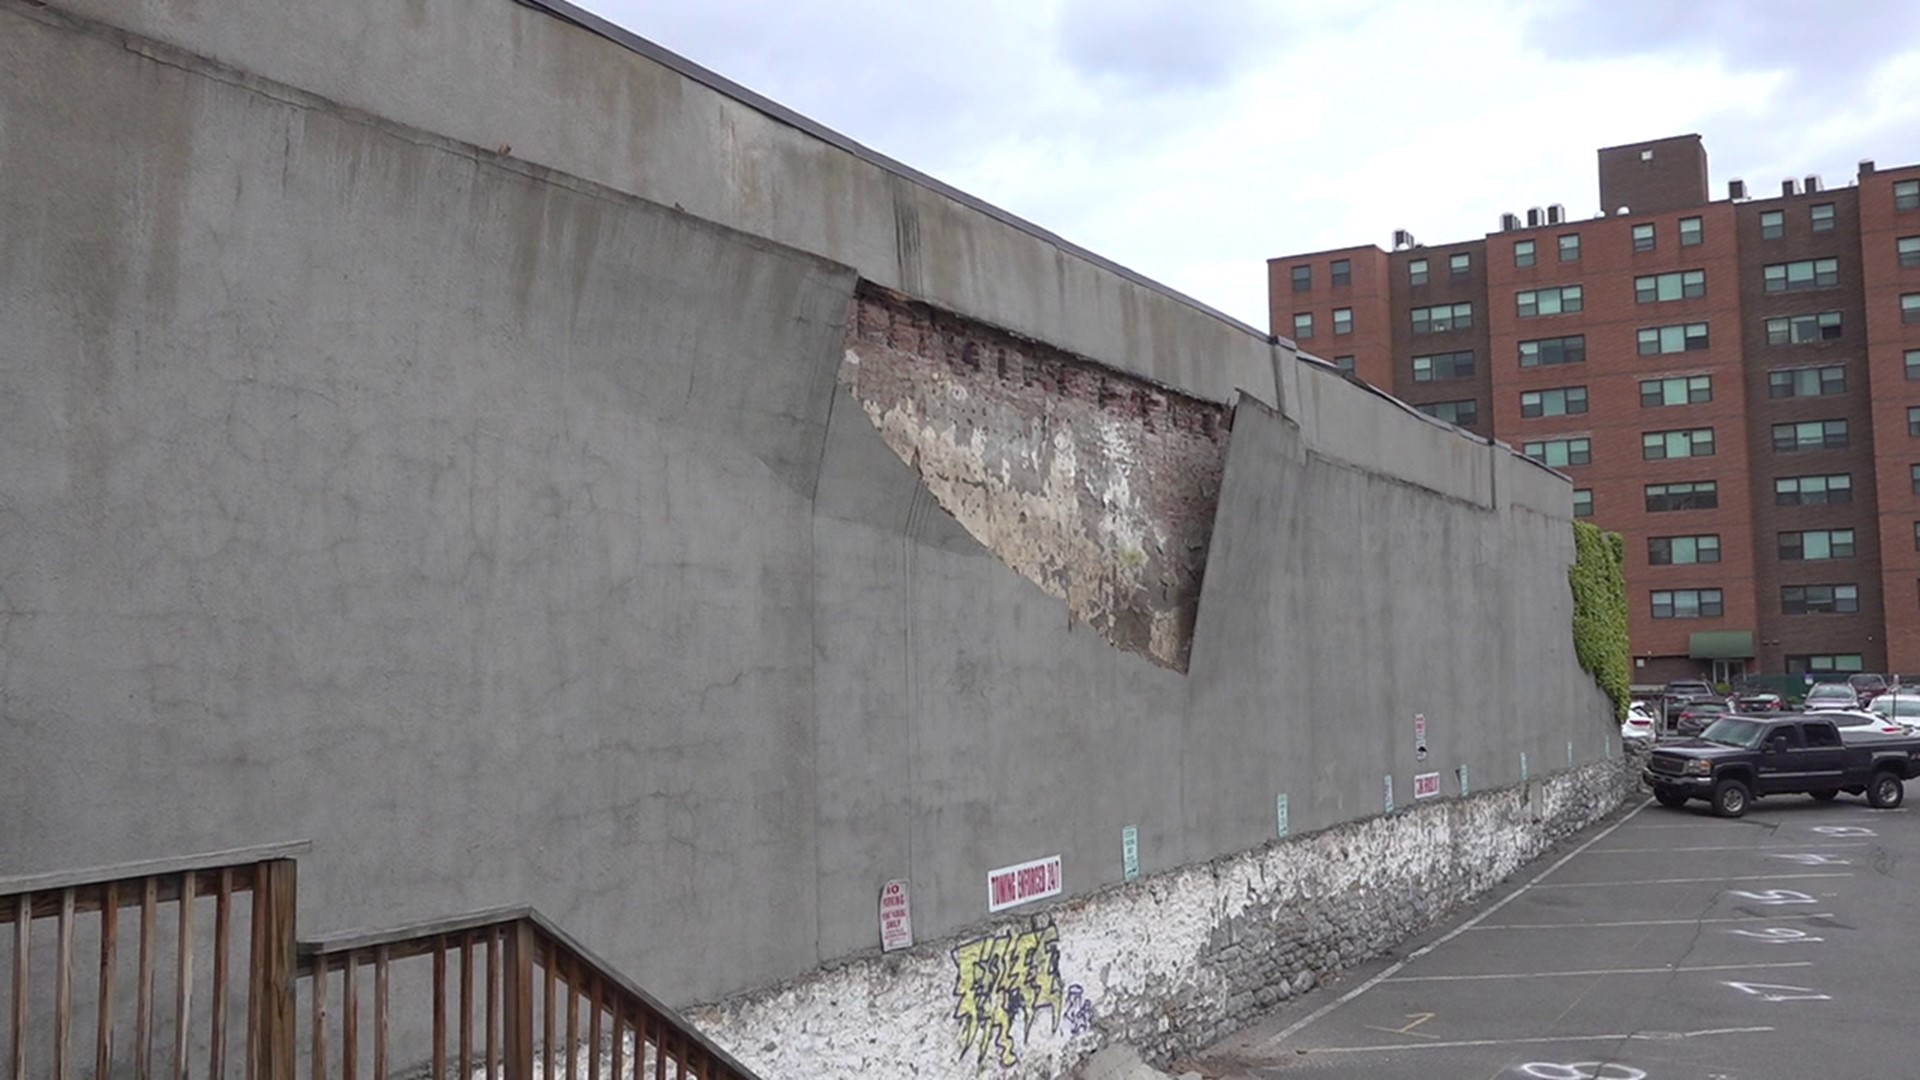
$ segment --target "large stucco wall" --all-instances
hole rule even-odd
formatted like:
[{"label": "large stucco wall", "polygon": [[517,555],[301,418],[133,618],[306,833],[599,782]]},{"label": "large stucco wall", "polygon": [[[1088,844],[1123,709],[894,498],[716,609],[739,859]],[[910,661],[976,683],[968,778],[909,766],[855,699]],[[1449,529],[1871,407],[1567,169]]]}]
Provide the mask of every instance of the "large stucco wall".
[{"label": "large stucco wall", "polygon": [[[1271,838],[1282,793],[1296,833],[1378,815],[1387,774],[1404,806],[1416,772],[1469,768],[1474,790],[1517,781],[1522,750],[1536,774],[1606,754],[1606,705],[1570,657],[1566,482],[1418,417],[1204,310],[777,121],[581,29],[508,3],[260,5],[224,0],[0,6],[0,759],[0,875],[311,837],[301,876],[303,932],[383,924],[500,904],[533,903],[670,1002],[711,1001],[874,948],[879,885],[911,880],[916,934],[931,941],[983,924],[987,870],[1058,853],[1071,898],[1121,881],[1120,830],[1134,825],[1146,874],[1245,850]],[[847,381],[848,315],[860,278],[1209,403],[1233,417],[1185,673],[1109,643],[955,520]],[[1431,759],[1412,756],[1413,714],[1429,719]]]}]

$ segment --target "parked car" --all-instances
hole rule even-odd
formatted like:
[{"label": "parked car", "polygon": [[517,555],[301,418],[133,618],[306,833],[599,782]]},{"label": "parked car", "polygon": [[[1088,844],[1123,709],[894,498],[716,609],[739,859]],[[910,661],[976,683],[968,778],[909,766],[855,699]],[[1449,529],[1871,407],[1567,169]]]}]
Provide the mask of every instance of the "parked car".
[{"label": "parked car", "polygon": [[1782,711],[1785,707],[1784,699],[1779,694],[1761,687],[1754,687],[1749,689],[1737,690],[1729,700],[1734,712],[1751,715],[1772,713]]},{"label": "parked car", "polygon": [[1858,673],[1849,676],[1847,683],[1855,692],[1860,705],[1864,707],[1881,694],[1887,691],[1888,683],[1882,674]]},{"label": "parked car", "polygon": [[1624,742],[1651,742],[1657,734],[1657,720],[1651,708],[1645,702],[1635,701],[1630,704],[1627,719],[1621,724],[1621,735]]},{"label": "parked car", "polygon": [[1920,731],[1920,691],[1891,691],[1876,697],[1866,708],[1869,713],[1896,723],[1909,730]]},{"label": "parked car", "polygon": [[1674,717],[1672,726],[1676,734],[1688,737],[1698,736],[1714,721],[1729,714],[1731,710],[1723,700],[1702,700],[1683,705]]},{"label": "parked car", "polygon": [[1809,712],[1859,708],[1858,693],[1847,683],[1827,682],[1816,684],[1809,688],[1802,702],[1802,710]]},{"label": "parked car", "polygon": [[1817,713],[1820,718],[1831,720],[1844,736],[1863,735],[1905,735],[1911,733],[1908,727],[1873,711],[1856,709],[1824,710]]},{"label": "parked car", "polygon": [[1670,713],[1676,706],[1699,700],[1721,700],[1721,696],[1707,681],[1696,679],[1684,679],[1669,681],[1662,692]]}]

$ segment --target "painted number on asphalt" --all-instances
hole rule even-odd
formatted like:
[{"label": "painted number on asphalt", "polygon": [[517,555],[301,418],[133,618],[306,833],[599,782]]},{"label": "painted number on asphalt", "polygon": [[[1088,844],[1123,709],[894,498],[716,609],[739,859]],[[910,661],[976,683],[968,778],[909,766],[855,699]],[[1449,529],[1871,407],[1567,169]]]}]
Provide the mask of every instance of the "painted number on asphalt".
[{"label": "painted number on asphalt", "polygon": [[1734,982],[1729,981],[1723,984],[1756,997],[1766,1002],[1804,1001],[1830,1000],[1830,996],[1811,989],[1775,984],[1762,984]]},{"label": "painted number on asphalt", "polygon": [[1648,1074],[1640,1069],[1614,1062],[1584,1062],[1566,1063],[1530,1062],[1520,1066],[1520,1075],[1535,1080],[1646,1080]]},{"label": "painted number on asphalt", "polygon": [[1729,895],[1757,903],[1770,905],[1811,904],[1818,903],[1815,898],[1802,892],[1784,889],[1774,889],[1761,891],[1731,890]]},{"label": "painted number on asphalt", "polygon": [[1761,929],[1734,929],[1732,933],[1771,944],[1792,943],[1804,943],[1823,942],[1823,938],[1812,935],[1803,930],[1786,927],[1772,927]]}]

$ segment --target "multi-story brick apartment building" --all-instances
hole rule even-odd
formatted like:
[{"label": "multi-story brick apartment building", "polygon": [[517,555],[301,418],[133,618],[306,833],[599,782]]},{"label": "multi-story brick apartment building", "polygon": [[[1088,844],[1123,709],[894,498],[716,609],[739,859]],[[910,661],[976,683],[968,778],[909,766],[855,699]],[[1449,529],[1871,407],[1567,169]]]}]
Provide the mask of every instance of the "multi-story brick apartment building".
[{"label": "multi-story brick apartment building", "polygon": [[1485,238],[1427,247],[1398,232],[1391,252],[1369,245],[1269,260],[1272,332],[1441,419],[1518,447],[1574,480],[1575,513],[1625,535],[1635,682],[1658,682],[1677,675],[1865,671],[1920,672],[1920,164],[1884,170],[1865,160],[1852,184],[1829,189],[1816,177],[1788,179],[1767,193],[1732,180],[1722,200],[1710,200],[1706,153],[1697,134],[1598,150],[1601,216],[1573,221],[1557,206],[1501,216],[1501,228]]}]

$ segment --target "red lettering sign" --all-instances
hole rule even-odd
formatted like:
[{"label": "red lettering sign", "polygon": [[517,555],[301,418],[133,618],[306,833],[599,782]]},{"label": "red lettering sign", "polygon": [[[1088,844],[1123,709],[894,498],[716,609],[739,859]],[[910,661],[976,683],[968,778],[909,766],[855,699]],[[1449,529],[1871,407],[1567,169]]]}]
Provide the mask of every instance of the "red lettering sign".
[{"label": "red lettering sign", "polygon": [[997,911],[1033,900],[1058,895],[1062,892],[1063,884],[1061,857],[1056,856],[991,871],[988,876],[989,896],[989,911]]}]

